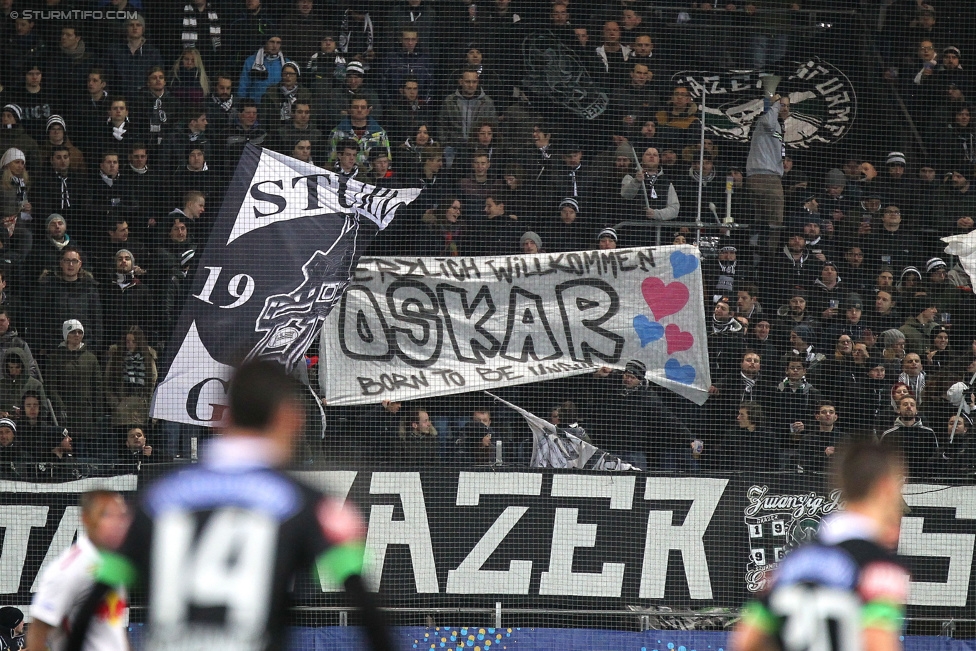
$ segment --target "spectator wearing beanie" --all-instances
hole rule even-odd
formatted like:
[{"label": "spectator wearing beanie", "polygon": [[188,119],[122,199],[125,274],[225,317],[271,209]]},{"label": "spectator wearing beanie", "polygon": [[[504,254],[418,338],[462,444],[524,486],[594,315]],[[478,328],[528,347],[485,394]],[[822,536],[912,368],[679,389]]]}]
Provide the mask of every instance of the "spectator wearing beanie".
[{"label": "spectator wearing beanie", "polygon": [[597,234],[597,250],[612,250],[617,248],[618,240],[618,236],[616,230],[612,228],[604,228]]},{"label": "spectator wearing beanie", "polygon": [[536,233],[532,231],[528,231],[520,237],[520,252],[524,254],[533,254],[544,253],[544,251],[541,237]]},{"label": "spectator wearing beanie", "polygon": [[15,201],[19,205],[20,218],[26,222],[30,221],[33,207],[30,203],[28,194],[31,187],[31,180],[26,168],[26,159],[23,151],[15,148],[9,148],[0,159],[0,192],[4,199]]},{"label": "spectator wearing beanie", "polygon": [[268,34],[265,44],[245,60],[241,71],[237,94],[243,98],[249,98],[260,104],[267,90],[281,83],[283,66],[288,61],[282,52],[282,40],[276,31]]},{"label": "spectator wearing beanie", "polygon": [[29,265],[30,278],[32,282],[38,281],[42,274],[56,274],[59,270],[59,266],[63,249],[71,243],[72,239],[68,231],[68,226],[64,217],[58,213],[49,214],[44,223],[44,237],[39,239],[30,256]]},{"label": "spectator wearing beanie", "polygon": [[25,460],[25,451],[19,439],[16,435],[16,423],[9,418],[0,418],[0,478],[7,479],[20,478],[22,472],[27,469],[20,466]]},{"label": "spectator wearing beanie", "polygon": [[559,218],[551,219],[543,230],[548,250],[552,252],[564,252],[585,250],[590,239],[593,228],[580,214],[580,205],[577,199],[568,196],[559,203]]},{"label": "spectator wearing beanie", "polygon": [[847,187],[847,180],[842,170],[834,168],[827,172],[824,184],[824,192],[818,196],[818,205],[822,219],[832,221],[834,231],[839,232],[850,229],[849,222],[854,219],[853,212],[855,201],[846,193]]},{"label": "spectator wearing beanie", "polygon": [[86,170],[85,159],[80,149],[74,145],[67,135],[67,124],[61,115],[54,114],[47,119],[45,136],[39,145],[40,154],[45,162],[50,160],[52,154],[55,149],[66,148],[69,153],[70,172],[84,174]]},{"label": "spectator wearing beanie", "polygon": [[6,649],[10,651],[21,651],[26,645],[24,630],[24,613],[19,609],[12,606],[0,607],[0,648]]},{"label": "spectator wearing beanie", "polygon": [[96,451],[94,436],[96,424],[105,411],[101,368],[97,358],[85,343],[86,333],[84,324],[76,319],[67,319],[61,325],[62,342],[51,354],[45,375],[47,387],[60,424],[71,433],[75,450],[78,455],[91,454]]}]

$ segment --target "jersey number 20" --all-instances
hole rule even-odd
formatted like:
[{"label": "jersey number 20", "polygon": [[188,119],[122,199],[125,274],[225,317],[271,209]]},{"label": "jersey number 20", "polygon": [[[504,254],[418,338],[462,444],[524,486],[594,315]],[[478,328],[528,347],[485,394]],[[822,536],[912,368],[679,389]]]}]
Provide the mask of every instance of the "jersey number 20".
[{"label": "jersey number 20", "polygon": [[773,612],[783,618],[783,628],[781,634],[784,651],[860,651],[862,647],[860,621],[861,605],[858,599],[850,593],[842,590],[820,586],[796,584],[774,591],[770,599],[770,606]]}]

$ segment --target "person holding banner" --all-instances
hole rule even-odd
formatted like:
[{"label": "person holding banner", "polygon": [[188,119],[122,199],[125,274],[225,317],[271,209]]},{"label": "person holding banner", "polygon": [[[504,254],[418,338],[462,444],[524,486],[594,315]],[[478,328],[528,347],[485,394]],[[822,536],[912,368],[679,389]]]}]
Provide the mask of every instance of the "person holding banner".
[{"label": "person holding banner", "polygon": [[764,96],[763,101],[763,115],[754,123],[746,169],[746,185],[753,195],[755,202],[755,219],[758,224],[766,223],[769,228],[766,245],[769,252],[774,253],[779,250],[780,234],[784,213],[784,193],[782,183],[784,172],[783,160],[785,156],[784,121],[790,116],[790,99],[774,93],[781,78],[770,75],[763,77]]}]

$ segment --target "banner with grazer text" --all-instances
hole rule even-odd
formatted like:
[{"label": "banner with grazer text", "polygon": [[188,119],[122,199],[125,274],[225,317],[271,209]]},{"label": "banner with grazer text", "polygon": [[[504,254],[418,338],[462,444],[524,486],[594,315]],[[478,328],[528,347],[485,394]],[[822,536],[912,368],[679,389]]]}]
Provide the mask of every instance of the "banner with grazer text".
[{"label": "banner with grazer text", "polygon": [[329,405],[367,404],[388,400],[407,400],[508,386],[589,373],[605,366],[622,370],[631,359],[644,363],[648,379],[702,405],[710,383],[703,303],[699,251],[692,246],[679,246],[495,257],[421,258],[361,258],[346,292],[323,326],[320,345],[321,387]]},{"label": "banner with grazer text", "polygon": [[[395,608],[496,608],[560,609],[570,604],[574,610],[642,609],[664,606],[672,610],[736,609],[763,589],[779,562],[792,550],[816,537],[822,521],[844,505],[838,494],[827,488],[826,477],[815,473],[739,473],[712,476],[498,468],[467,471],[436,471],[396,458],[396,470],[354,469],[297,472],[299,480],[356,504],[367,520],[365,579],[372,588],[381,590],[383,603]],[[940,619],[971,619],[976,598],[976,567],[974,557],[976,488],[965,477],[950,481],[905,484],[903,491],[906,507],[896,551],[912,572],[908,616]],[[36,589],[38,573],[70,545],[80,528],[79,493],[101,487],[131,493],[174,467],[168,464],[149,464],[138,477],[91,478],[59,484],[0,481],[0,603],[27,608]],[[310,573],[296,574],[292,603],[303,608],[348,606],[339,587]]]}]

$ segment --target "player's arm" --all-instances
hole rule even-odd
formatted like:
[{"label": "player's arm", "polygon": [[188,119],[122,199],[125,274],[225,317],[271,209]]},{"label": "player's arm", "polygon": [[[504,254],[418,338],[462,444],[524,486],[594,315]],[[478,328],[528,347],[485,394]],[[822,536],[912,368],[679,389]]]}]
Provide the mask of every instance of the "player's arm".
[{"label": "player's arm", "polygon": [[902,647],[899,634],[879,629],[865,629],[863,636],[864,651],[901,651]]},{"label": "player's arm", "polygon": [[26,647],[25,651],[44,651],[48,646],[47,641],[50,634],[55,628],[55,627],[35,617],[27,630],[26,639]]},{"label": "player's arm", "polygon": [[865,651],[901,651],[902,647],[900,637],[903,627],[910,579],[905,569],[898,565],[888,562],[875,562],[865,567],[862,573],[858,591],[863,601],[861,616],[863,646]]},{"label": "player's arm", "polygon": [[374,651],[394,651],[385,615],[379,609],[372,594],[368,591],[362,578],[365,547],[364,537],[365,529],[361,518],[355,509],[334,499],[327,498],[321,502],[317,510],[317,515],[324,538],[331,546],[317,557],[315,565],[320,577],[328,578],[335,584],[343,585],[350,601],[361,610],[364,630]]},{"label": "player's arm", "polygon": [[733,631],[730,644],[732,651],[775,651],[778,647],[775,642],[774,635],[779,625],[778,620],[761,601],[752,601],[745,605],[742,610],[740,619]]}]

